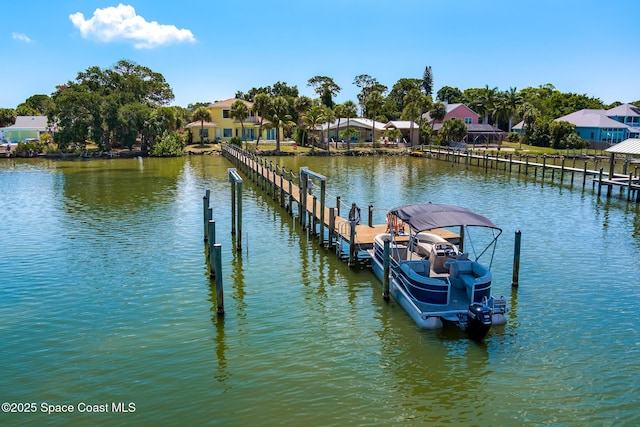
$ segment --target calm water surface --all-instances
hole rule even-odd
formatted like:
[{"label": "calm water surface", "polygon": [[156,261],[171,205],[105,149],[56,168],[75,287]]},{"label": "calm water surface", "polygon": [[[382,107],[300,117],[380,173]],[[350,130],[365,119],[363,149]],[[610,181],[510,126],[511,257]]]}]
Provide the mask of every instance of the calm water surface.
[{"label": "calm water surface", "polygon": [[[468,341],[458,330],[420,331],[397,304],[382,301],[380,285],[369,270],[352,270],[304,234],[283,210],[246,179],[243,191],[243,251],[235,253],[230,234],[230,189],[225,158],[204,156],[179,159],[130,159],[78,161],[12,160],[0,161],[0,361],[0,402],[37,403],[37,413],[0,413],[1,425],[278,425],[282,426],[413,425],[566,425],[640,425],[640,349],[638,308],[640,301],[640,207],[618,199],[598,199],[576,179],[574,188],[501,172],[477,170],[434,160],[409,158],[274,158],[294,171],[303,165],[328,177],[329,204],[339,195],[346,204],[374,205],[374,223],[384,222],[385,208],[421,201],[460,204],[484,214],[505,230],[494,261],[494,293],[506,295],[510,308],[507,325],[493,330],[482,345]],[[218,240],[222,245],[226,316],[216,316],[215,293],[205,264],[201,196],[210,188]],[[523,231],[519,290],[511,290],[514,231]],[[42,414],[43,405],[73,405],[74,413]],[[103,413],[78,412],[86,404],[109,410]],[[136,411],[113,413],[114,406],[126,407],[133,402]]]}]

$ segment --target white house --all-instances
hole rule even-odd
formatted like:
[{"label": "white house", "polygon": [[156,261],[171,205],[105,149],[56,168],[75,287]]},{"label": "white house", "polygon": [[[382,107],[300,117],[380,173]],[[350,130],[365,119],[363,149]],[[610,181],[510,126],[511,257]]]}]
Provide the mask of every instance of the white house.
[{"label": "white house", "polygon": [[5,143],[9,142],[13,144],[30,140],[40,140],[40,133],[50,132],[48,125],[48,120],[46,116],[17,116],[14,125],[2,128],[0,128],[0,138],[4,144]]}]

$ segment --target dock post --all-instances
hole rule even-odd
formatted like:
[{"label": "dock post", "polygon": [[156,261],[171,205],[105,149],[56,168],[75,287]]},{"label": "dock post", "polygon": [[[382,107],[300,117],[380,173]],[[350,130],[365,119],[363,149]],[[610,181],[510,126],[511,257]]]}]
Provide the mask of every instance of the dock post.
[{"label": "dock post", "polygon": [[356,225],[355,221],[349,221],[350,227],[349,251],[348,266],[352,268],[355,264],[355,237]]},{"label": "dock post", "polygon": [[285,206],[285,199],[284,180],[285,169],[283,166],[280,172],[280,206],[283,207]]},{"label": "dock post", "polygon": [[597,194],[599,198],[601,194],[602,183],[603,175],[603,169],[602,166],[599,170],[598,185],[598,189]]},{"label": "dock post", "polygon": [[324,237],[325,217],[326,193],[326,180],[322,179],[320,185],[321,190],[320,193],[320,221],[319,230],[320,240],[321,245],[324,241]]},{"label": "dock post", "polygon": [[311,214],[312,218],[310,222],[310,225],[312,228],[311,234],[315,234],[316,232],[317,218],[317,197],[315,194],[313,197],[313,201],[312,212]]},{"label": "dock post", "polygon": [[561,164],[561,169],[560,182],[563,182],[565,166],[565,159],[563,156]]},{"label": "dock post", "polygon": [[204,230],[204,241],[207,241],[208,237],[208,221],[212,218],[208,217],[209,213],[209,205],[210,191],[208,188],[205,193],[205,196],[203,196],[203,208]]},{"label": "dock post", "polygon": [[582,184],[583,190],[586,185],[587,169],[587,162],[586,159],[584,163],[583,178],[583,186]]},{"label": "dock post", "polygon": [[519,276],[520,258],[521,236],[521,230],[516,230],[515,234],[514,255],[513,266],[512,287],[519,287]]},{"label": "dock post", "polygon": [[369,227],[373,227],[373,205],[370,204],[368,207],[368,225]]},{"label": "dock post", "polygon": [[218,273],[215,277],[216,296],[217,310],[217,315],[224,315],[225,312],[224,307],[223,284],[222,276],[221,272],[222,268],[221,255],[221,244],[218,243],[213,246],[213,251],[215,255],[215,269]]},{"label": "dock post", "polygon": [[632,199],[632,185],[633,179],[632,181],[633,175],[630,173],[629,175],[628,182],[627,201],[631,201]]},{"label": "dock post", "polygon": [[333,240],[335,229],[335,208],[329,208],[329,215],[328,236],[328,242],[327,247],[332,249],[333,245]]},{"label": "dock post", "polygon": [[612,193],[613,186],[612,181],[614,179],[615,175],[614,171],[615,165],[615,153],[612,152],[611,155],[610,159],[609,176],[608,178],[611,182],[608,187],[607,192],[607,197],[611,197]]},{"label": "dock post", "polygon": [[[231,234],[236,236],[236,251],[241,253],[242,247],[242,179],[238,174],[235,168],[228,169],[229,179],[231,183],[231,194],[232,202],[231,200],[232,218],[232,229]],[[238,194],[236,198],[236,186]],[[237,212],[235,211],[237,206]]]},{"label": "dock post", "polygon": [[288,188],[288,195],[289,213],[290,213],[292,217],[294,214],[293,209],[293,205],[294,197],[292,187],[293,185],[293,181],[294,177],[293,172],[289,171]]},{"label": "dock post", "polygon": [[390,264],[389,260],[390,254],[390,244],[389,240],[385,239],[384,241],[383,264],[383,299],[387,301],[389,300],[389,270]]},{"label": "dock post", "polygon": [[308,168],[306,167],[301,167],[299,175],[299,187],[300,193],[299,208],[299,212],[301,227],[303,230],[306,229],[307,193],[308,179],[309,179],[306,172]]},{"label": "dock post", "polygon": [[231,190],[231,234],[234,235],[236,234],[236,187],[232,181]]},{"label": "dock post", "polygon": [[340,216],[340,206],[341,196],[337,196],[336,199],[336,216]]},{"label": "dock post", "polygon": [[546,155],[543,155],[543,159],[542,174],[541,178],[544,180],[546,169]]},{"label": "dock post", "polygon": [[209,260],[210,272],[210,277],[215,277],[215,258],[214,254],[215,234],[215,220],[209,220],[208,225],[208,232],[210,237],[208,241]]},{"label": "dock post", "polygon": [[273,168],[273,162],[274,161],[270,160],[267,172],[267,185],[268,185],[267,189],[267,193],[268,195],[272,195],[273,189],[274,191],[273,186],[275,183],[275,178],[271,183],[271,179]]},{"label": "dock post", "polygon": [[525,175],[528,175],[529,160],[528,156],[526,156],[525,165]]}]

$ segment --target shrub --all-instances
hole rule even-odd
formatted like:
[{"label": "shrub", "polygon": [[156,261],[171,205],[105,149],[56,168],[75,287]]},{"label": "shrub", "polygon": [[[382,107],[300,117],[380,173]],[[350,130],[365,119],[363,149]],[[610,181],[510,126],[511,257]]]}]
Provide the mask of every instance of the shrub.
[{"label": "shrub", "polygon": [[236,145],[234,146],[242,147],[242,138],[241,138],[238,136],[234,136],[229,141],[231,145]]},{"label": "shrub", "polygon": [[515,132],[512,132],[508,134],[506,139],[507,139],[508,142],[517,143],[519,143],[521,138],[521,135]]},{"label": "shrub", "polygon": [[149,152],[149,155],[155,157],[179,157],[184,155],[185,141],[184,136],[176,132],[167,132],[165,131]]}]

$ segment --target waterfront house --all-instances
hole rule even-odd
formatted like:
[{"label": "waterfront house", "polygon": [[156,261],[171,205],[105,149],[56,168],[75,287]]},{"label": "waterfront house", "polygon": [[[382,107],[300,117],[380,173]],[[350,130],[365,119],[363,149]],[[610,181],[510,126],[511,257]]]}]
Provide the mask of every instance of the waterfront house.
[{"label": "waterfront house", "polygon": [[36,140],[39,140],[42,133],[52,133],[49,129],[47,116],[17,116],[14,124],[8,127],[0,128],[0,140],[14,144],[21,142]]},{"label": "waterfront house", "polygon": [[370,143],[375,140],[381,140],[385,127],[384,123],[365,118],[342,118],[329,124],[324,123],[316,127],[314,133],[325,143],[332,141],[341,141],[345,139],[342,134],[347,129],[347,125],[354,133],[351,137],[351,143],[357,143],[361,141]]},{"label": "waterfront house", "polygon": [[[640,108],[630,104],[623,104],[608,110],[600,109],[583,109],[555,119],[554,121],[563,121],[571,123],[576,126],[576,133],[583,139],[588,141],[595,147],[603,147],[613,145],[630,138],[640,138]],[[522,121],[513,127],[514,132],[520,133],[524,133]]]},{"label": "waterfront house", "polygon": [[419,142],[418,140],[419,130],[419,124],[406,119],[405,121],[392,121],[388,122],[385,126],[385,130],[393,129],[397,129],[402,132],[402,136],[399,141],[391,141],[394,142],[402,142],[403,139],[407,143],[412,143],[418,146]]},{"label": "waterfront house", "polygon": [[461,120],[467,125],[467,134],[464,139],[465,142],[473,144],[480,144],[500,141],[504,138],[505,132],[495,126],[488,124],[483,124],[479,122],[479,115],[465,104],[458,103],[446,104],[446,114],[443,120],[436,120],[431,118],[429,113],[425,113],[423,116],[431,126],[434,132],[437,134],[445,121],[457,118]]},{"label": "waterfront house", "polygon": [[[199,143],[202,137],[203,142],[215,141],[222,141],[227,142],[233,137],[238,137],[244,140],[251,141],[256,140],[259,130],[260,116],[256,116],[252,110],[253,103],[242,100],[249,110],[249,115],[242,123],[238,120],[233,119],[230,114],[231,107],[237,98],[231,98],[222,101],[218,101],[210,104],[205,108],[210,112],[211,117],[211,121],[202,123],[198,121],[190,122],[186,127],[190,132],[190,137],[189,141],[192,143]],[[261,140],[275,140],[275,129],[266,129],[269,122],[265,119],[263,122]],[[243,125],[245,134],[243,134]]]}]

